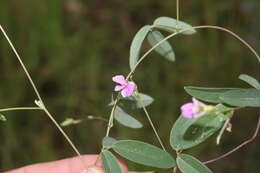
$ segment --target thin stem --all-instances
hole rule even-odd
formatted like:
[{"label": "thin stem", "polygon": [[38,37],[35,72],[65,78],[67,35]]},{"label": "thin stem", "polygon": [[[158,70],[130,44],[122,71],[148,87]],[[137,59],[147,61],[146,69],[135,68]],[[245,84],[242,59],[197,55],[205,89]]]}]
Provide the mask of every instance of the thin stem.
[{"label": "thin stem", "polygon": [[176,25],[178,31],[179,16],[179,0],[176,0],[176,18],[177,20]]},{"label": "thin stem", "polygon": [[[216,139],[216,144],[219,145],[221,138],[223,134],[227,128],[233,116],[234,112],[235,111],[231,111],[230,113],[229,111],[228,117],[220,131]],[[224,113],[223,111],[222,113]]]},{"label": "thin stem", "polygon": [[83,158],[82,160],[81,155],[77,149],[69,138],[66,134],[53,117],[49,112],[45,106],[43,101],[29,73],[22,60],[12,43],[5,31],[0,24],[0,29],[8,42],[12,50],[15,54],[26,75],[30,83],[34,90],[34,91],[38,98],[42,106],[37,105],[42,109],[43,109],[48,116],[58,129],[69,143],[74,150],[80,158],[80,159],[84,165]]},{"label": "thin stem", "polygon": [[113,106],[110,114],[108,125],[106,133],[106,136],[109,136],[110,130],[113,126],[114,112],[118,102],[120,98],[119,96],[121,95],[118,94]]},{"label": "thin stem", "polygon": [[249,139],[245,141],[233,149],[226,153],[218,157],[211,160],[209,160],[202,163],[207,164],[208,164],[219,160],[224,158],[228,156],[234,152],[240,149],[246,145],[252,142],[257,136],[259,131],[260,125],[260,118],[259,116],[258,122],[256,126],[256,129],[252,137]]},{"label": "thin stem", "polygon": [[0,112],[14,111],[21,110],[43,110],[39,107],[11,107],[13,108],[8,108],[0,109]]},{"label": "thin stem", "polygon": [[42,101],[41,97],[31,77],[24,64],[21,59],[21,58],[17,52],[11,41],[8,36],[0,24],[0,28],[2,32],[9,44],[15,54],[23,69],[26,75],[36,94],[40,101]]},{"label": "thin stem", "polygon": [[220,141],[220,140],[228,125],[231,119],[229,116],[228,118],[225,122],[218,135],[216,139],[216,144],[219,145]]},{"label": "thin stem", "polygon": [[42,108],[43,110],[53,122],[65,138],[69,143],[74,150],[77,154],[77,155],[81,157],[81,154],[80,153],[73,143],[67,135],[55,120],[53,117],[45,107]]},{"label": "thin stem", "polygon": [[151,119],[147,110],[143,105],[141,102],[142,106],[142,110],[143,109],[150,124],[159,142],[163,150],[166,151],[166,150],[162,142],[162,139],[161,141],[159,134],[158,136],[158,132],[157,132],[155,127]]},{"label": "thin stem", "polygon": [[177,32],[171,34],[166,37],[160,41],[147,51],[138,61],[128,75],[126,79],[129,79],[135,71],[139,64],[155,49],[159,46],[165,41],[173,37],[178,34],[182,33],[191,29],[201,29],[205,28],[210,29],[215,29],[224,31],[228,33],[237,39],[246,47],[255,55],[259,62],[260,62],[260,58],[255,49],[248,43],[239,36],[233,32],[225,28],[219,26],[209,25],[203,25],[201,26],[196,26],[189,28],[181,30]]}]

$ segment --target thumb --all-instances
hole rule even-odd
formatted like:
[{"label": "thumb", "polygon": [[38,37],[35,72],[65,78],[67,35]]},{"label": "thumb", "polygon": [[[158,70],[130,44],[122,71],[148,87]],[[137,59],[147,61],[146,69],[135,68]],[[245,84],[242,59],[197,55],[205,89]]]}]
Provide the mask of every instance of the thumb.
[{"label": "thumb", "polygon": [[104,173],[103,169],[101,167],[97,166],[90,166],[83,171],[80,173]]}]

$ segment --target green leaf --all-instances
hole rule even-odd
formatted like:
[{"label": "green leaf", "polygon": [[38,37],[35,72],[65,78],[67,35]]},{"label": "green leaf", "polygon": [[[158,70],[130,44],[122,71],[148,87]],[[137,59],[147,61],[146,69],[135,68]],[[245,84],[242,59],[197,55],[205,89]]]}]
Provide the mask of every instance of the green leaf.
[{"label": "green leaf", "polygon": [[145,38],[150,30],[151,27],[149,25],[145,25],[147,26],[142,27],[136,34],[131,44],[130,49],[130,57],[129,61],[130,65],[130,69],[133,70],[134,66],[136,65],[138,61],[141,48],[142,44],[145,39]]},{"label": "green leaf", "polygon": [[0,114],[0,121],[6,121],[7,120],[5,116],[2,114]]},{"label": "green leaf", "polygon": [[[151,96],[141,93],[139,93],[138,96],[132,96],[124,98],[121,98],[120,103],[119,101],[118,105],[125,108],[136,109],[142,108],[142,106],[146,107],[152,104],[154,100]],[[113,106],[115,102],[115,101],[112,100],[108,105],[109,106]]]},{"label": "green leaf", "polygon": [[260,90],[254,89],[236,89],[238,90],[234,90],[223,93],[220,97],[221,100],[225,103],[233,106],[248,107],[260,107]]},{"label": "green leaf", "polygon": [[[155,48],[156,53],[157,52],[161,55],[167,59],[171,61],[175,61],[175,55],[173,50],[171,46],[167,40],[166,40],[160,44],[160,45]],[[162,40],[166,38],[161,34],[161,32],[156,30],[151,32],[150,32],[147,37],[148,41],[152,47],[154,46]]]},{"label": "green leaf", "polygon": [[170,143],[173,149],[177,151],[187,149],[195,146],[201,143],[211,136],[212,135],[218,130],[220,129],[227,118],[227,116],[223,114],[219,113],[218,115],[213,113],[205,115],[204,115],[200,117],[192,119],[188,119],[181,116],[179,117],[173,126],[171,131],[170,138]]},{"label": "green leaf", "polygon": [[228,91],[235,90],[235,88],[213,88],[195,87],[184,87],[185,91],[191,96],[196,98],[207,102],[218,103],[223,103],[223,100],[220,99],[219,96]]},{"label": "green leaf", "polygon": [[257,89],[260,89],[260,83],[254,78],[250,76],[245,74],[241,74],[239,77],[239,79],[243,80],[244,81],[250,85]]},{"label": "green leaf", "polygon": [[189,35],[196,33],[196,30],[192,28],[192,26],[184,22],[180,21],[177,22],[177,20],[173,18],[167,17],[158,17],[154,22],[154,24],[157,28],[162,29],[169,32],[176,32],[178,30],[187,30],[183,32],[182,33],[182,34]]},{"label": "green leaf", "polygon": [[157,147],[150,144],[139,141],[129,140],[121,140],[114,144],[112,147],[113,150],[123,157],[134,162],[145,165],[160,168],[171,168],[176,166],[175,160],[173,158],[170,154]]},{"label": "green leaf", "polygon": [[114,113],[114,118],[120,123],[125,126],[132,128],[141,128],[143,125],[137,120],[130,115],[123,111],[123,109],[122,109],[118,106],[116,106]]},{"label": "green leaf", "polygon": [[146,107],[150,105],[154,100],[151,96],[141,93],[140,92],[136,98],[135,97],[136,103],[136,107],[139,108]]},{"label": "green leaf", "polygon": [[181,171],[183,173],[212,173],[212,171],[208,168],[201,162],[192,156],[191,156],[187,154],[179,154],[177,158],[177,163],[178,167]]},{"label": "green leaf", "polygon": [[120,167],[117,161],[115,156],[109,151],[103,151],[101,154],[101,156],[104,167],[106,173],[123,173],[123,172]]},{"label": "green leaf", "polygon": [[110,147],[116,143],[117,141],[117,140],[111,137],[107,136],[105,138],[104,136],[102,143],[103,147]]}]

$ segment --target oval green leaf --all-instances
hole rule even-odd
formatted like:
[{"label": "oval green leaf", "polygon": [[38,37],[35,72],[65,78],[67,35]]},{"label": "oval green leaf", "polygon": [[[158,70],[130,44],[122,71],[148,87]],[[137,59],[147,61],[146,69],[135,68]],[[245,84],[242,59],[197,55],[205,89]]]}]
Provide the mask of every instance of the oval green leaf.
[{"label": "oval green leaf", "polygon": [[123,172],[120,167],[117,161],[115,156],[109,151],[103,151],[101,154],[101,156],[104,167],[106,173],[123,173]]},{"label": "oval green leaf", "polygon": [[129,61],[130,69],[133,70],[133,68],[134,68],[138,61],[141,48],[142,44],[145,39],[145,38],[150,30],[150,26],[149,25],[145,25],[147,26],[142,27],[136,34],[131,44],[130,49],[130,56]]},{"label": "oval green leaf", "polygon": [[195,146],[201,143],[211,136],[212,135],[218,130],[220,129],[227,118],[227,116],[223,114],[219,113],[219,115],[211,113],[213,114],[209,114],[199,117],[200,118],[188,119],[181,116],[179,117],[173,126],[170,135],[170,143],[173,149],[177,151],[187,149]]},{"label": "oval green leaf", "polygon": [[223,103],[223,99],[222,101],[219,97],[224,93],[228,91],[235,90],[237,89],[233,88],[214,88],[196,87],[184,87],[185,91],[191,96],[204,101],[214,103]]},{"label": "oval green leaf", "polygon": [[[168,60],[173,61],[175,61],[175,55],[171,46],[167,40],[166,40],[163,42],[154,49],[157,52]],[[164,39],[166,38],[160,33],[162,32],[155,30],[151,32],[150,32],[147,37],[148,41],[152,47],[154,46]]]},{"label": "oval green leaf", "polygon": [[253,87],[257,89],[260,89],[260,84],[256,79],[251,76],[245,74],[241,74],[239,77],[239,79],[244,81]]},{"label": "oval green leaf", "polygon": [[177,163],[178,167],[181,171],[183,173],[212,173],[212,171],[208,168],[201,162],[192,156],[191,156],[187,154],[179,154],[177,158]]},{"label": "oval green leaf", "polygon": [[[117,104],[121,107],[128,109],[138,109],[144,107],[146,107],[152,104],[154,100],[151,96],[141,93],[139,93],[138,96],[132,96],[124,98],[121,98],[121,101]],[[113,101],[108,104],[109,106],[113,106],[115,102],[116,101]]]},{"label": "oval green leaf", "polygon": [[104,136],[102,143],[103,147],[110,147],[117,142],[117,140],[111,137],[107,136],[105,138]]},{"label": "oval green leaf", "polygon": [[122,109],[118,106],[116,106],[114,113],[114,118],[121,124],[128,127],[133,128],[142,128],[143,125],[137,120],[130,115],[123,111],[123,109]]},{"label": "oval green leaf", "polygon": [[225,103],[233,106],[248,107],[260,107],[260,90],[254,89],[236,89],[238,90],[233,90],[223,93],[220,97],[221,100]]},{"label": "oval green leaf", "polygon": [[154,99],[150,96],[142,93],[139,93],[138,98],[134,98],[136,99],[136,107],[139,108],[146,107],[153,103]]},{"label": "oval green leaf", "polygon": [[180,21],[177,22],[177,20],[173,18],[167,17],[158,17],[154,22],[155,27],[162,29],[166,31],[172,32],[176,32],[178,30],[186,30],[181,34],[190,35],[196,33],[196,30],[192,28],[192,26],[184,22]]},{"label": "oval green leaf", "polygon": [[121,140],[114,144],[112,147],[113,150],[123,157],[134,162],[145,165],[160,168],[171,168],[176,166],[175,160],[173,158],[170,154],[157,147],[150,144],[139,141],[131,140]]}]

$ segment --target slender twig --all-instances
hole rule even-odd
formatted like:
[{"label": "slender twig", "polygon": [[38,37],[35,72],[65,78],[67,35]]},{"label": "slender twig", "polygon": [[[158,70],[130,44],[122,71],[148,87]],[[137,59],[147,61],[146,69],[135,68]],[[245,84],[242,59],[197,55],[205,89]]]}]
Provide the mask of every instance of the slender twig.
[{"label": "slender twig", "polygon": [[180,10],[179,5],[179,0],[176,0],[176,18],[177,20],[176,25],[178,31],[179,17],[179,8]]},{"label": "slender twig", "polygon": [[119,102],[120,96],[120,94],[118,94],[113,106],[110,114],[108,125],[106,133],[106,136],[109,136],[110,130],[113,126],[114,112],[118,102]]},{"label": "slender twig", "polygon": [[228,125],[231,119],[232,118],[228,117],[220,131],[216,139],[216,144],[219,145],[220,141],[220,140]]},{"label": "slender twig", "polygon": [[[55,120],[53,117],[45,107],[43,109],[45,113],[46,113],[56,126],[62,134],[66,139],[77,154],[77,155],[81,157],[81,155],[79,151],[78,151],[76,147],[67,135]],[[84,164],[83,160],[82,161]]]},{"label": "slender twig", "polygon": [[100,116],[97,116],[89,115],[86,117],[90,120],[100,120],[106,122],[108,122],[108,120]]},{"label": "slender twig", "polygon": [[223,134],[227,128],[231,120],[234,113],[234,111],[231,111],[228,115],[227,119],[224,124],[219,133],[216,139],[216,144],[219,145],[221,138]]},{"label": "slender twig", "polygon": [[46,114],[51,120],[62,134],[74,150],[80,158],[80,159],[84,165],[85,165],[80,153],[73,143],[67,135],[59,125],[57,122],[49,112],[45,106],[43,101],[37,89],[35,84],[32,79],[20,56],[19,55],[12,43],[5,31],[0,24],[0,29],[8,42],[12,50],[16,56],[26,75],[30,83],[33,88],[33,89],[39,100],[40,101],[36,101],[41,105],[37,105],[39,106],[39,108],[43,109]]},{"label": "slender twig", "polygon": [[8,108],[0,109],[0,112],[14,111],[21,110],[43,110],[41,108],[37,107],[11,107],[13,108]]},{"label": "slender twig", "polygon": [[35,92],[35,93],[39,99],[40,100],[42,101],[41,97],[31,77],[24,64],[21,59],[21,58],[17,52],[11,41],[5,31],[0,24],[0,28],[2,32],[9,44],[11,48],[15,54],[26,75]]},{"label": "slender twig", "polygon": [[226,153],[216,158],[203,162],[204,164],[208,164],[219,160],[224,158],[228,156],[234,152],[240,149],[246,145],[252,142],[257,136],[259,131],[260,125],[260,117],[259,117],[255,132],[254,132],[253,136],[249,139],[245,141],[233,149]]},{"label": "slender twig", "polygon": [[147,118],[156,136],[158,140],[158,141],[160,144],[163,150],[166,151],[166,150],[160,137],[158,134],[158,133],[152,121],[150,116],[149,115],[148,111],[147,110],[144,106],[142,102],[141,101],[143,111],[144,111]]}]

